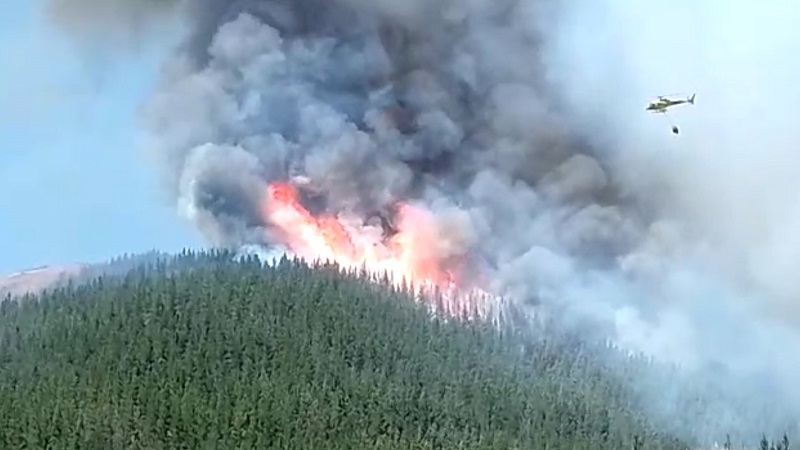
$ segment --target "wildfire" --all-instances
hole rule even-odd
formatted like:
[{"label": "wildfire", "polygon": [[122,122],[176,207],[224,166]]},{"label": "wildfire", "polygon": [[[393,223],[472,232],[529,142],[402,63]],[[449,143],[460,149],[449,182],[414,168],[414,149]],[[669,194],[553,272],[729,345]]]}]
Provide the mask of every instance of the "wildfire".
[{"label": "wildfire", "polygon": [[364,268],[373,273],[386,273],[396,284],[408,280],[419,289],[429,292],[436,290],[447,304],[437,305],[451,315],[474,317],[482,314],[478,311],[477,298],[486,295],[473,289],[465,293],[461,288],[462,282],[459,278],[459,270],[465,261],[463,256],[443,258],[439,248],[440,230],[433,216],[427,210],[405,203],[396,204],[396,233],[386,237],[384,230],[366,226],[359,222],[352,223],[333,215],[314,215],[302,205],[297,189],[290,183],[276,182],[267,186],[267,190],[262,207],[263,218],[277,233],[285,246],[294,254],[308,260],[328,260],[346,268],[357,269]]}]

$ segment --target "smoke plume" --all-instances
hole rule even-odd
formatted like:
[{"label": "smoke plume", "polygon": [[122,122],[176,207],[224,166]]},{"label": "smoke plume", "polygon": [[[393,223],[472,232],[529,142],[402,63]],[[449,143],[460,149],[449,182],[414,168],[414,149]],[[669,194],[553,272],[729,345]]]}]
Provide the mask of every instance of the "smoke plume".
[{"label": "smoke plume", "polygon": [[[270,244],[270,234],[258,211],[266,182],[302,178],[306,191],[326,194],[316,207],[328,213],[361,216],[388,210],[398,201],[418,201],[447,221],[457,251],[479,254],[491,272],[492,288],[540,311],[559,311],[566,325],[604,325],[618,345],[675,363],[741,401],[741,409],[725,406],[692,412],[697,434],[739,431],[750,436],[782,425],[800,399],[800,360],[792,355],[800,340],[800,281],[791,274],[800,260],[800,198],[793,187],[800,164],[795,150],[799,67],[789,56],[800,44],[794,25],[800,10],[785,2],[759,3],[711,1],[643,2],[616,0],[198,0],[190,3],[133,1],[106,2],[51,0],[51,13],[70,29],[84,31],[112,18],[136,29],[149,19],[175,12],[189,25],[187,38],[165,64],[160,86],[143,108],[143,117],[168,190],[179,209],[213,244],[231,246]],[[696,106],[677,108],[665,118],[644,112],[648,99],[675,91],[698,92]],[[649,390],[654,409],[687,420],[688,415],[661,385]],[[781,398],[766,415],[746,409],[772,390]],[[678,122],[682,134],[672,136],[668,119]]]}]

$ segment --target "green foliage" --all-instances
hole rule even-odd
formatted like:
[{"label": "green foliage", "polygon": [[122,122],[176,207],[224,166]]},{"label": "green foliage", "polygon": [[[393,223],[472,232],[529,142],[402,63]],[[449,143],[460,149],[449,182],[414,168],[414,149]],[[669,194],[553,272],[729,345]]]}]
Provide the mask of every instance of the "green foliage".
[{"label": "green foliage", "polygon": [[184,253],[170,261],[158,259],[140,264],[125,277],[101,277],[84,285],[72,285],[18,302],[6,301],[0,307],[0,448],[97,449],[537,449],[683,449],[687,445],[660,432],[642,418],[623,386],[572,342],[531,340],[512,332],[499,333],[490,326],[433,319],[406,294],[372,280],[343,274],[335,267],[311,267],[284,258],[275,268],[264,268],[254,257],[235,263],[229,253]]}]

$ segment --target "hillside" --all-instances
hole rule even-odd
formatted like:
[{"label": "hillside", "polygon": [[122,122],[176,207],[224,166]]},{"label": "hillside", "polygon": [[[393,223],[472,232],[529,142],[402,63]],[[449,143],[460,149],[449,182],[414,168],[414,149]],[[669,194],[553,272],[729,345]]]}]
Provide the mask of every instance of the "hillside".
[{"label": "hillside", "polygon": [[[680,375],[666,367],[554,329],[546,331],[433,319],[425,308],[379,280],[341,273],[336,267],[313,267],[286,259],[274,267],[265,267],[253,256],[238,260],[229,252],[186,253],[174,257],[157,252],[119,257],[106,264],[86,266],[78,275],[51,285],[42,295],[4,301],[0,307],[0,448],[179,448],[300,448],[307,449],[368,448],[683,449],[726,439],[757,445],[759,429],[778,436],[786,429],[796,436],[796,423],[780,425],[769,412],[770,396],[755,404],[705,380],[681,381],[681,392],[668,394]],[[788,446],[761,441],[763,450],[788,450]]]},{"label": "hillside", "polygon": [[[315,269],[287,260],[268,270],[255,261],[233,263],[227,255],[184,255],[169,263],[143,265],[123,279],[107,278],[45,294],[37,301],[5,302],[0,310],[2,370],[0,374],[0,443],[2,448],[186,448],[270,448],[325,449],[350,448],[568,448],[573,449],[684,448],[683,443],[655,431],[630,405],[621,386],[579,353],[565,352],[562,345],[542,340],[521,347],[517,336],[485,327],[433,320],[405,295],[328,269]],[[165,275],[183,268],[175,277]]]}]

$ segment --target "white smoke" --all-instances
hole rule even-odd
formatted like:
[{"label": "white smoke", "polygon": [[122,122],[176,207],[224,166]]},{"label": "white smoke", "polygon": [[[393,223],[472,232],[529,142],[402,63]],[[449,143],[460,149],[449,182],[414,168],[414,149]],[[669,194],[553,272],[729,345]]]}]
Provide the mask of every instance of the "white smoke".
[{"label": "white smoke", "polygon": [[[618,332],[623,341],[659,356],[679,355],[678,360],[692,366],[719,364],[731,368],[736,374],[769,377],[784,400],[769,413],[775,418],[800,399],[800,361],[792,349],[800,343],[800,280],[793,275],[800,260],[800,241],[793,235],[800,232],[800,204],[796,185],[800,171],[799,135],[795,125],[800,115],[793,106],[800,97],[800,64],[791,55],[800,48],[800,33],[794,25],[800,17],[800,5],[790,2],[661,1],[657,2],[609,1],[576,2],[552,29],[556,38],[547,49],[550,75],[561,84],[575,123],[594,132],[610,145],[614,170],[628,188],[656,200],[658,215],[668,221],[654,223],[639,250],[623,258],[623,267],[647,288],[648,310],[657,305],[655,318],[645,322],[631,309],[620,318]],[[697,92],[697,106],[676,108],[670,115],[682,131],[678,138],[669,133],[669,121],[643,111],[649,98],[678,91],[685,95]],[[763,395],[757,385],[741,384],[728,387],[751,399]]]}]

